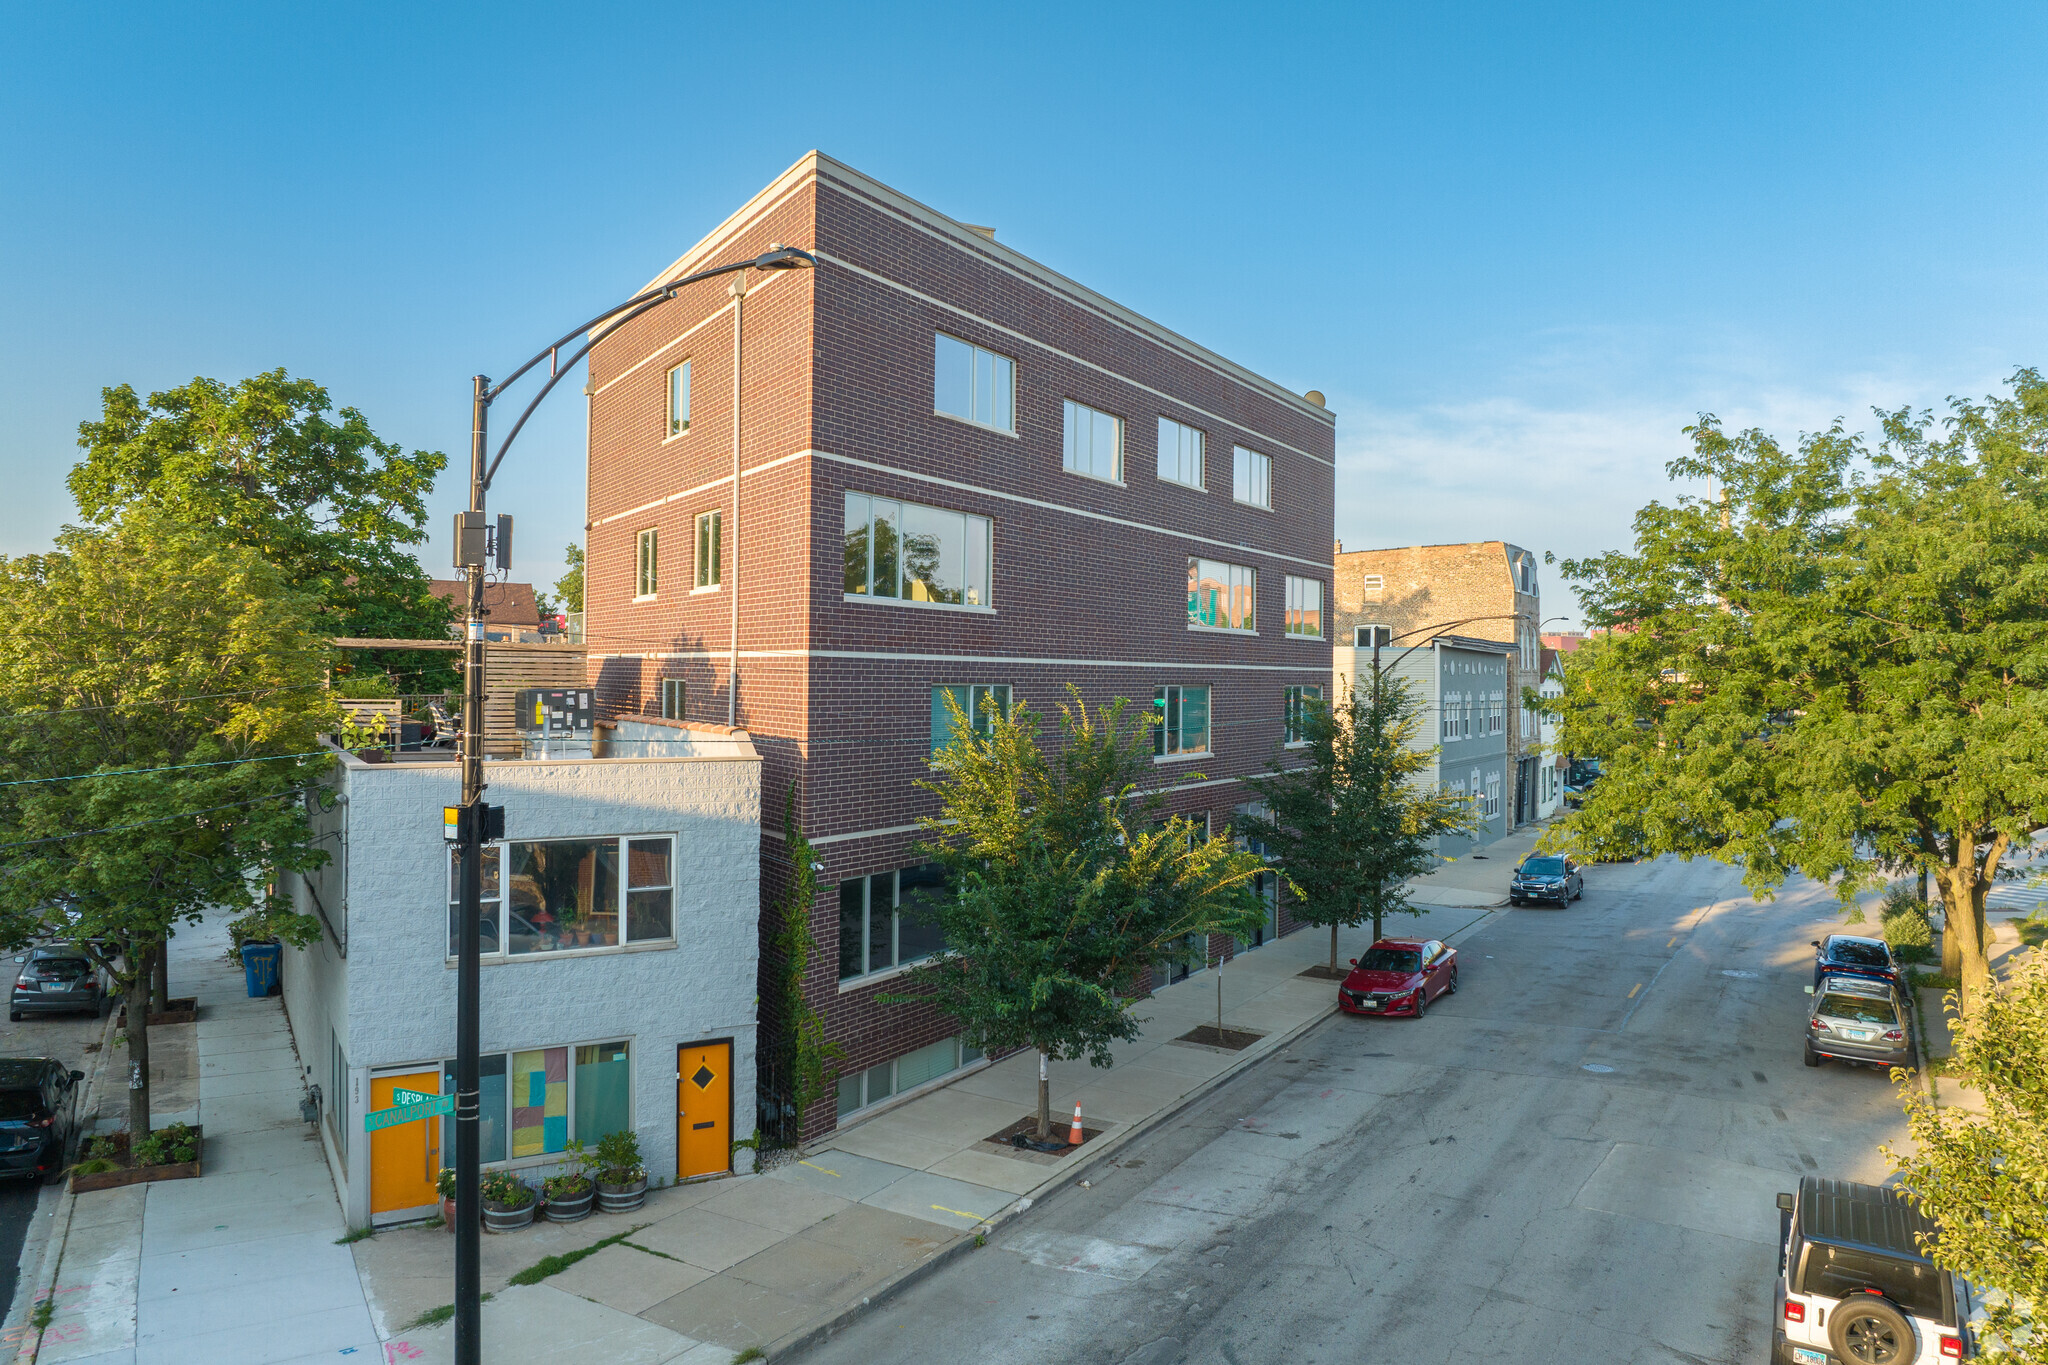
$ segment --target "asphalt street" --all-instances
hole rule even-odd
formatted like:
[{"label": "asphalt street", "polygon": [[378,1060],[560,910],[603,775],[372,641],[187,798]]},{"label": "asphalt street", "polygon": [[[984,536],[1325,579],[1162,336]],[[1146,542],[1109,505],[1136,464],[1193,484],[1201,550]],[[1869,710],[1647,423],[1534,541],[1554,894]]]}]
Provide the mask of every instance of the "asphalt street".
[{"label": "asphalt street", "polygon": [[1152,1134],[1002,1228],[987,1244],[891,1300],[806,1356],[806,1365],[868,1365],[872,1362],[1134,1362],[1138,1365],[1376,1365],[1380,1362],[1765,1362],[1778,1220],[1772,1196],[1807,1172],[1877,1181],[1887,1172],[1878,1145],[1903,1141],[1903,1120],[1886,1078],[1875,1070],[1800,1062],[1813,938],[1838,923],[1825,891],[1796,882],[1773,904],[1750,901],[1730,868],[1669,861],[1588,869],[1585,899],[1566,909],[1499,910],[1459,941],[1461,989],[1418,1021],[1334,1017]]},{"label": "asphalt street", "polygon": [[[69,1069],[90,1070],[86,1046],[99,1040],[105,1021],[87,1014],[29,1015],[19,1022],[0,1021],[0,1058],[56,1057]],[[12,1303],[21,1269],[19,1264],[24,1240],[46,1188],[28,1180],[0,1181],[0,1310]],[[11,955],[0,956],[0,988],[10,991],[18,968]],[[47,1186],[48,1202],[54,1203],[57,1189]]]}]

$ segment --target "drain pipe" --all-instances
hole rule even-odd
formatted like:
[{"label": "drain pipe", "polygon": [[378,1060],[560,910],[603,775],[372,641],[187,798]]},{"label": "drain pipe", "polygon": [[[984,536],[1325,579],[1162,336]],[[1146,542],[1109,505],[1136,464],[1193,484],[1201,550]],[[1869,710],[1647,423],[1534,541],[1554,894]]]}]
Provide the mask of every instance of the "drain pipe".
[{"label": "drain pipe", "polygon": [[737,570],[737,554],[741,508],[741,369],[742,307],[746,292],[745,272],[735,275],[729,287],[734,315],[732,363],[732,523],[722,534],[722,574],[730,599],[730,622],[728,680],[728,725],[735,727],[738,679],[739,577]]}]

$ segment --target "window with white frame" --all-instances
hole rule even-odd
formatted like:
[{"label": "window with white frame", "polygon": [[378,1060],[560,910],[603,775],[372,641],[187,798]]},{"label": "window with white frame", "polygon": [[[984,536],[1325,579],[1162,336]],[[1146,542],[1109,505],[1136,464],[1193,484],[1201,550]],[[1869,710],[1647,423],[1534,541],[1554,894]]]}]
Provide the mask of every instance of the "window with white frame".
[{"label": "window with white frame", "polygon": [[1188,561],[1188,626],[1213,629],[1251,631],[1256,629],[1255,606],[1256,571],[1250,567],[1191,557]]},{"label": "window with white frame", "polygon": [[930,863],[840,881],[839,980],[845,981],[915,963],[944,951],[943,929],[929,906],[947,893],[946,875],[941,864]]},{"label": "window with white frame", "polygon": [[844,594],[925,604],[985,607],[990,606],[991,552],[991,523],[988,518],[851,492],[846,494],[844,557]]},{"label": "window with white frame", "polygon": [[1487,775],[1484,813],[1490,819],[1498,816],[1500,812],[1501,775],[1498,771]]},{"label": "window with white frame", "polygon": [[1155,689],[1154,716],[1155,757],[1207,753],[1210,748],[1210,687],[1169,685]]},{"label": "window with white frame", "polygon": [[1268,509],[1272,506],[1271,472],[1273,467],[1271,457],[1242,447],[1233,447],[1233,496],[1235,501]]},{"label": "window with white frame", "polygon": [[1362,590],[1369,600],[1379,601],[1385,585],[1384,576],[1380,574],[1364,574],[1361,579]]},{"label": "window with white frame", "polygon": [[1285,634],[1292,636],[1321,639],[1324,635],[1322,603],[1324,586],[1320,580],[1286,575],[1286,601]]},{"label": "window with white frame", "polygon": [[1198,489],[1204,487],[1204,433],[1200,430],[1161,416],[1158,420],[1158,478]]},{"label": "window with white frame", "polygon": [[914,1089],[982,1059],[981,1052],[956,1037],[943,1040],[884,1063],[839,1078],[837,1085],[837,1109],[840,1117]]},{"label": "window with white frame", "polygon": [[1308,724],[1312,706],[1321,704],[1324,689],[1319,685],[1286,686],[1284,696],[1284,743],[1290,745],[1304,745],[1309,741]]},{"label": "window with white frame", "polygon": [[676,678],[662,678],[660,682],[660,715],[662,719],[681,720],[686,719],[686,702],[687,686],[685,680]]},{"label": "window with white frame", "polygon": [[1470,738],[1474,732],[1474,714],[1479,704],[1479,700],[1476,694],[1467,694],[1462,697],[1459,713],[1459,738]]},{"label": "window with white frame", "polygon": [[[481,1161],[486,1164],[546,1157],[567,1151],[572,1140],[588,1149],[610,1133],[632,1129],[631,1043],[623,1040],[482,1054],[479,1059],[479,1137]],[[443,1095],[455,1090],[455,1062],[443,1061]],[[444,1118],[444,1152],[449,1136]]]},{"label": "window with white frame", "polygon": [[1460,709],[1460,699],[1457,693],[1445,693],[1442,698],[1440,720],[1441,739],[1448,741],[1457,738],[1458,717]]},{"label": "window with white frame", "polygon": [[695,588],[702,590],[718,587],[722,578],[722,512],[718,509],[699,514],[695,521]]},{"label": "window with white frame", "polygon": [[[1006,718],[1010,713],[1011,687],[1005,684],[949,684],[933,686],[931,690],[931,752],[935,753],[955,742],[963,732],[957,727],[964,722],[967,734],[979,738],[989,737],[996,718]],[[953,706],[958,707],[962,721],[955,722]]]},{"label": "window with white frame", "polygon": [[934,366],[934,407],[937,412],[997,430],[1014,433],[1014,365],[1009,358],[941,333],[935,333]]},{"label": "window with white frame", "polygon": [[1390,647],[1393,642],[1391,627],[1383,625],[1363,625],[1354,628],[1354,646],[1358,648]]},{"label": "window with white frame", "polygon": [[1123,482],[1123,419],[1067,399],[1064,407],[1063,466],[1068,471],[1111,482]]},{"label": "window with white frame", "polygon": [[691,393],[691,362],[685,361],[669,369],[667,376],[666,394],[667,414],[667,436],[672,437],[685,433],[690,425]]},{"label": "window with white frame", "polygon": [[[674,835],[654,835],[505,842],[485,845],[479,919],[481,954],[506,958],[618,948],[632,944],[673,941],[674,897]],[[449,957],[457,954],[459,934],[459,850],[449,850]]]},{"label": "window with white frame", "polygon": [[658,586],[658,531],[654,528],[647,528],[638,532],[636,539],[636,571],[635,590],[636,600],[656,597]]},{"label": "window with white frame", "polygon": [[1499,734],[1504,732],[1505,703],[1504,694],[1497,692],[1492,696],[1489,708],[1488,725],[1488,734]]}]

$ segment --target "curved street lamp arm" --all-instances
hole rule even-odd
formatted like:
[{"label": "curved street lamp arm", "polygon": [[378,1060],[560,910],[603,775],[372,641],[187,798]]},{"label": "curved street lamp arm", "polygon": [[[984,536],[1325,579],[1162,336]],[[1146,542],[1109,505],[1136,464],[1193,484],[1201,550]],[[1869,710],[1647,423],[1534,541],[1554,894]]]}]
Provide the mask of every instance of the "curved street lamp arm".
[{"label": "curved street lamp arm", "polygon": [[[589,339],[566,362],[556,366],[547,381],[522,412],[503,439],[496,454],[483,475],[483,487],[488,490],[509,447],[533,413],[561,379],[567,376],[598,342],[613,329],[608,327],[605,332]],[[653,298],[642,295],[638,306],[621,305],[632,310],[621,315],[621,309],[605,316],[617,318],[617,325],[621,325],[668,300],[673,295],[657,290]],[[504,383],[512,382],[538,361],[537,357]],[[588,329],[569,334],[571,338]]]}]

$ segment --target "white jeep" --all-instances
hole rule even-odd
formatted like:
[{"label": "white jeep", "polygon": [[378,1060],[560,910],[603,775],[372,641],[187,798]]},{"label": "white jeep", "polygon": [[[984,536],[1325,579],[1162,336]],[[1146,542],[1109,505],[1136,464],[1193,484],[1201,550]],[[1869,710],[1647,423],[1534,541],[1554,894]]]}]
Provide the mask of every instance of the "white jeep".
[{"label": "white jeep", "polygon": [[1968,1284],[1932,1263],[1915,1236],[1935,1233],[1936,1227],[1902,1191],[1848,1181],[1803,1177],[1797,1193],[1777,1195],[1781,1218],[1781,1250],[1776,1288],[1777,1321],[1773,1344],[1773,1365],[1930,1365],[1975,1357],[1971,1327],[1972,1306]]}]

